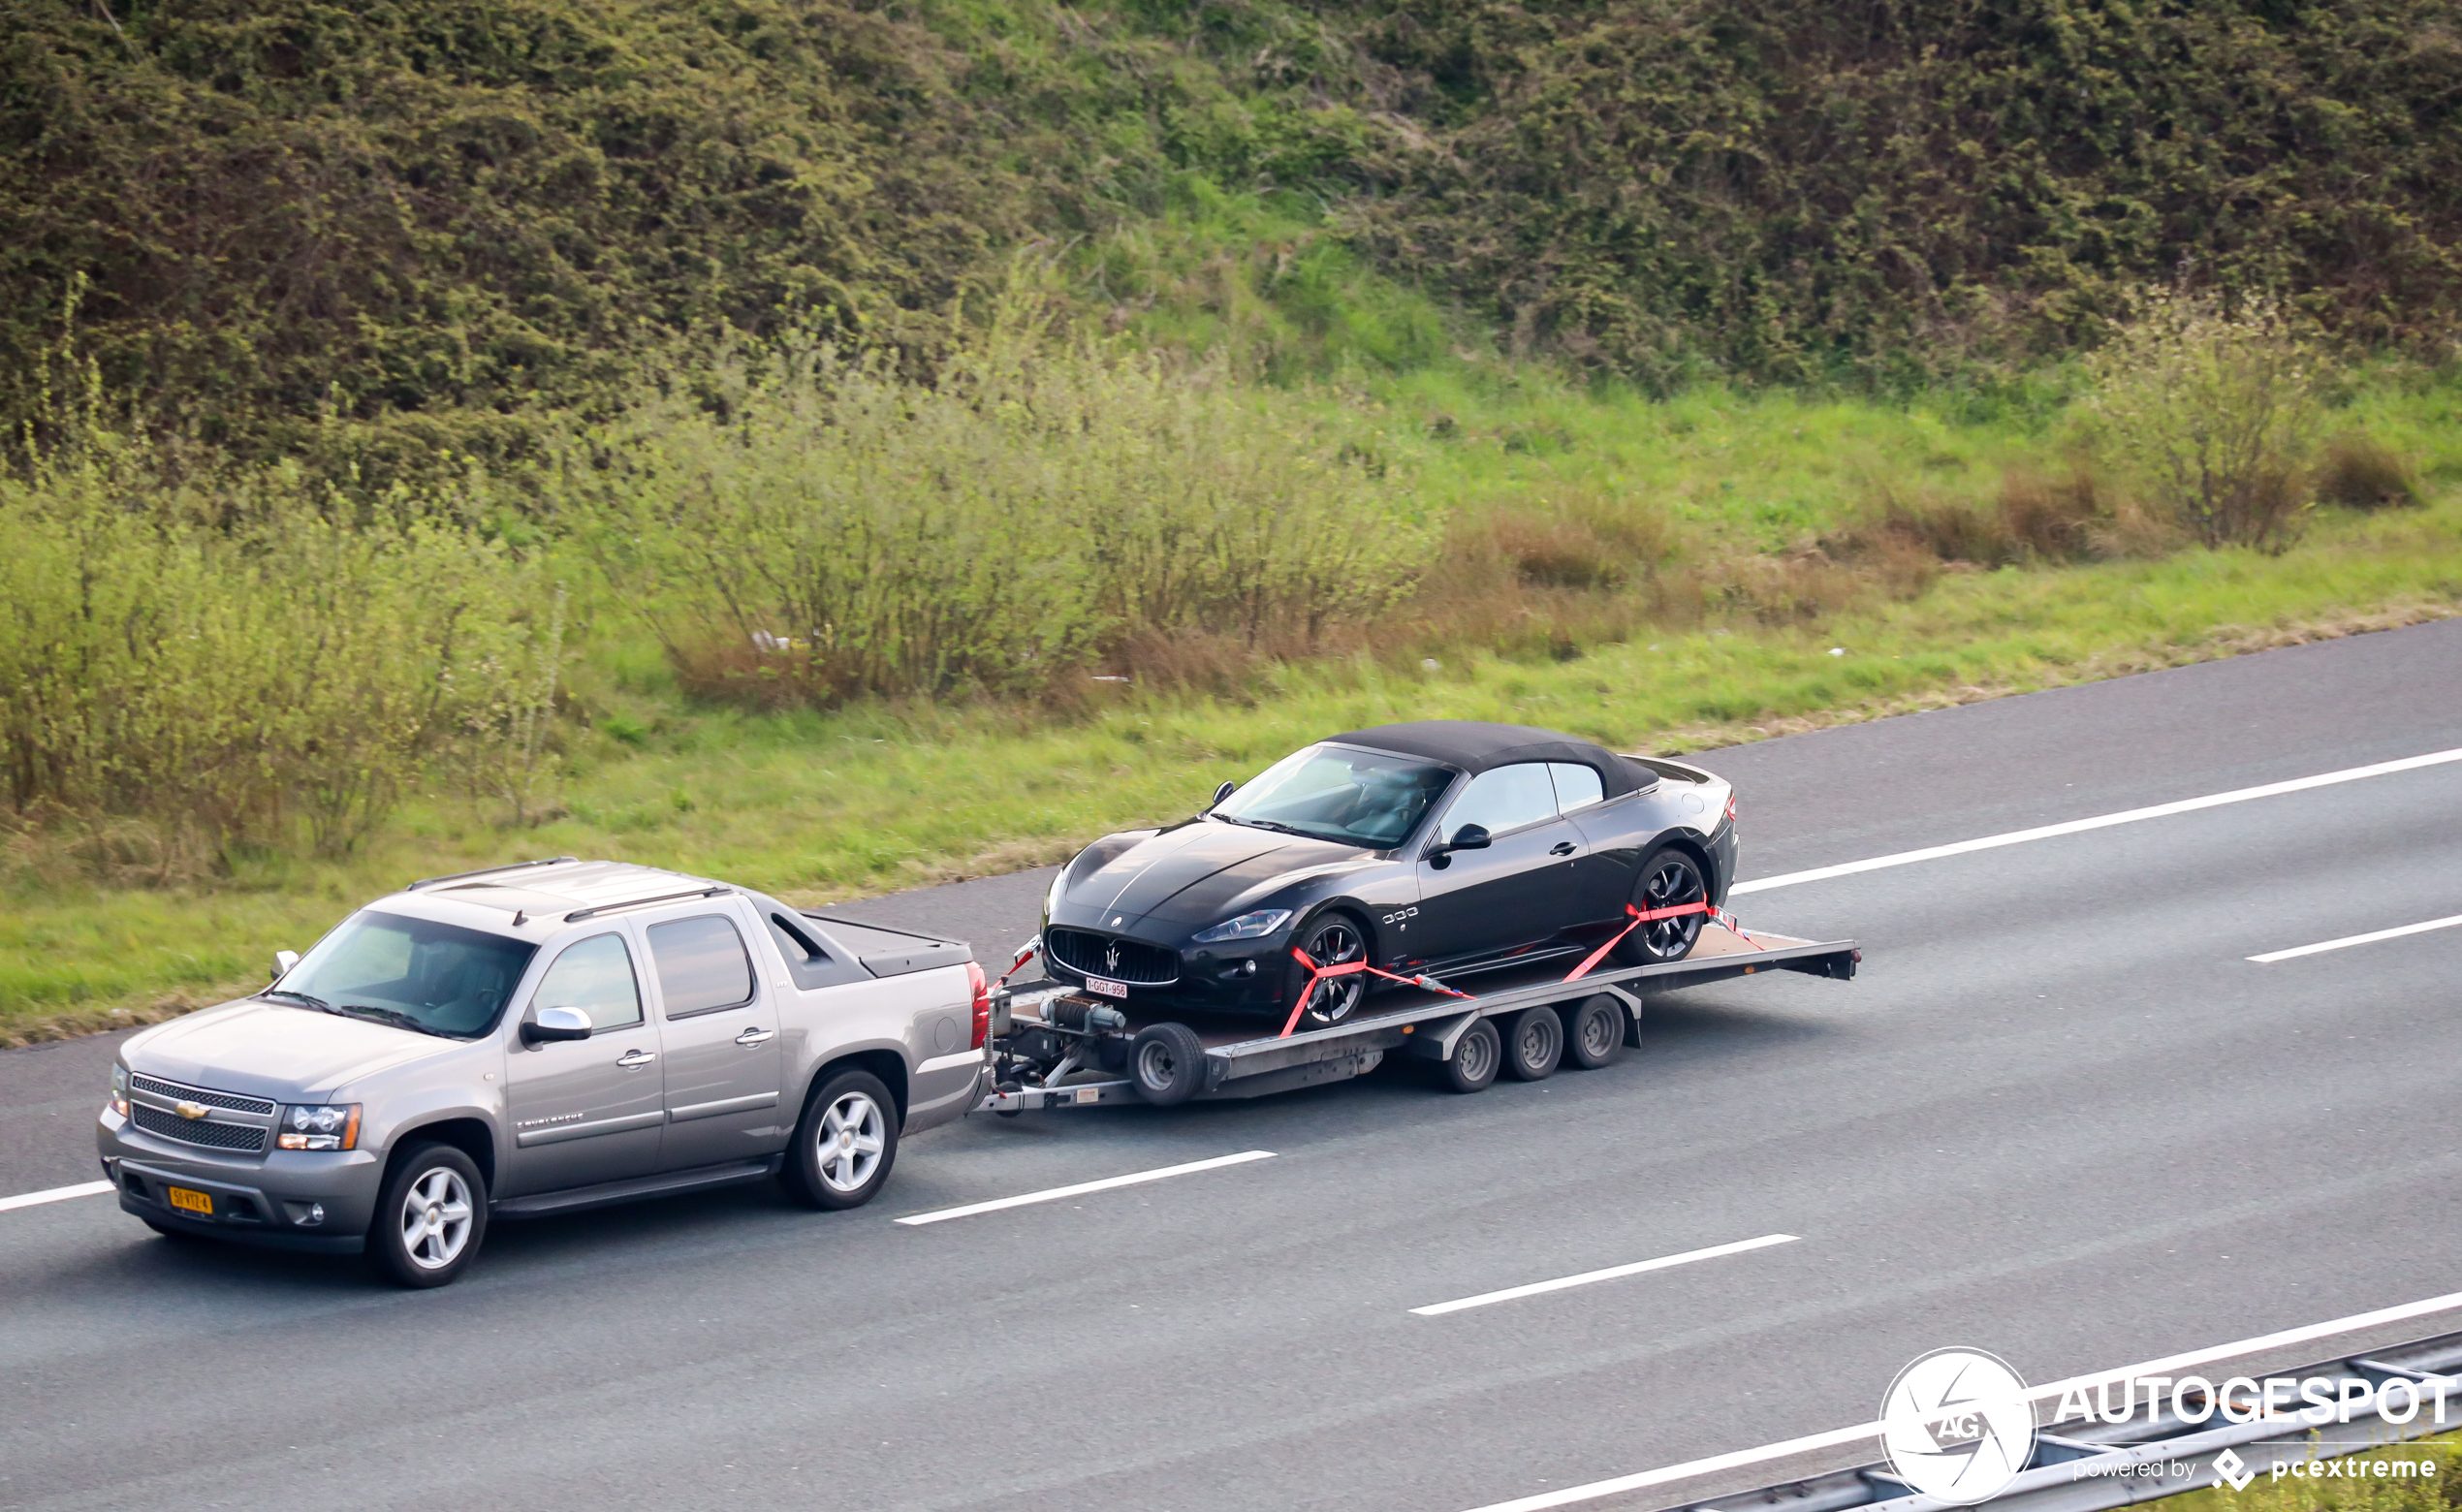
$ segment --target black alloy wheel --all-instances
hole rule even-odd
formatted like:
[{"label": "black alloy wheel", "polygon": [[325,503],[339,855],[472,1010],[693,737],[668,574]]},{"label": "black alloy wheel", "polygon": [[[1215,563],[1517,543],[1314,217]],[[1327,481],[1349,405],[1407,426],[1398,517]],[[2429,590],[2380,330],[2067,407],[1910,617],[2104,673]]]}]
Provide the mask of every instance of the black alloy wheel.
[{"label": "black alloy wheel", "polygon": [[[1292,992],[1307,992],[1306,1022],[1314,1027],[1334,1024],[1346,1021],[1366,998],[1369,981],[1365,971],[1317,980],[1310,986],[1309,968],[1292,961]],[[1311,922],[1302,932],[1298,948],[1319,966],[1365,962],[1369,956],[1363,928],[1348,914],[1330,912]]]},{"label": "black alloy wheel", "polygon": [[[1643,862],[1631,905],[1645,914],[1672,907],[1707,902],[1708,891],[1701,864],[1687,851],[1671,846],[1657,850]],[[1695,944],[1707,914],[1697,911],[1645,922],[1632,929],[1616,947],[1617,958],[1627,965],[1644,965],[1682,961]]]}]

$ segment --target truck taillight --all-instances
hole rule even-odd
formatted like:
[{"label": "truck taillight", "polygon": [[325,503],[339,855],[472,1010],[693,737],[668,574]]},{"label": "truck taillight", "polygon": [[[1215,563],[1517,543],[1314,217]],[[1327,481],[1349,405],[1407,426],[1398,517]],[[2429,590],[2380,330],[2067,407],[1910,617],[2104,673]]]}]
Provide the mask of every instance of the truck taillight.
[{"label": "truck taillight", "polygon": [[1737,810],[1736,796],[1731,790],[1724,806],[1724,817],[1731,824],[1737,820]]},{"label": "truck taillight", "polygon": [[990,1035],[991,1014],[991,992],[986,975],[980,964],[970,961],[967,965],[972,997],[972,1031],[971,1048],[980,1051],[987,1045]]}]

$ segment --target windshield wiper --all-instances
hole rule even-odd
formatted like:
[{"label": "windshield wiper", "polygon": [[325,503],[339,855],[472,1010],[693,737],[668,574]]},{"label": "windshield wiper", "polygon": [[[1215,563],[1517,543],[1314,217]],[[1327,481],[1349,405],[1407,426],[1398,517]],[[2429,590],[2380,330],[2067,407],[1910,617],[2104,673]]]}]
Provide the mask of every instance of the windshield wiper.
[{"label": "windshield wiper", "polygon": [[317,1011],[328,1013],[339,1013],[332,1005],[318,997],[295,991],[269,988],[254,994],[260,998],[274,999],[285,999],[300,1003]]},{"label": "windshield wiper", "polygon": [[455,1037],[401,1011],[372,1005],[345,1004],[331,1011],[346,1016],[363,1017],[396,1026],[440,1037]]},{"label": "windshield wiper", "polygon": [[1345,835],[1312,832],[1278,822],[1258,819],[1240,818],[1227,821],[1237,824],[1263,829],[1295,836],[1336,843],[1364,845],[1368,843]]}]

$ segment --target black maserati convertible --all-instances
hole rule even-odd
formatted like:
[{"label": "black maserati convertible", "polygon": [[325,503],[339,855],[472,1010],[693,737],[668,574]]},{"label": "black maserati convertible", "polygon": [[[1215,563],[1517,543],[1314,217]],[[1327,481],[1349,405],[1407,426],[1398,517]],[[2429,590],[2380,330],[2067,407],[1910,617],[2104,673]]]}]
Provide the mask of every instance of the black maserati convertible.
[{"label": "black maserati convertible", "polygon": [[1208,811],[1164,829],[1121,833],[1094,842],[1060,871],[1046,899],[1042,946],[1051,976],[1139,1007],[1286,1014],[1306,995],[1309,1019],[1323,1024],[1350,1017],[1378,979],[1356,973],[1318,978],[1296,953],[1320,966],[1361,961],[1393,974],[1451,977],[1588,955],[1624,931],[1613,954],[1629,965],[1682,959],[1692,947],[1706,916],[1682,904],[1722,903],[1736,865],[1733,789],[1714,774],[1673,761],[1618,755],[1588,741],[1532,727],[1430,720],[1341,734],[1293,753],[1244,785],[1224,783]]}]

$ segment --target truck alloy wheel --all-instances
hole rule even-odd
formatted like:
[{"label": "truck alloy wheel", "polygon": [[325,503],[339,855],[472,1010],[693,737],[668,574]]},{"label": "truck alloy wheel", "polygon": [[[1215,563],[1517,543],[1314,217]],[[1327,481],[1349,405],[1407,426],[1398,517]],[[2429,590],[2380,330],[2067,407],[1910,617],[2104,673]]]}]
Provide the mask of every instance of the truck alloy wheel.
[{"label": "truck alloy wheel", "polygon": [[485,1183],[469,1155],[454,1147],[435,1142],[415,1146],[398,1156],[381,1193],[366,1241],[368,1259],[384,1276],[407,1287],[426,1288],[449,1284],[479,1251],[487,1226]]},{"label": "truck alloy wheel", "polygon": [[1518,1081],[1534,1082],[1545,1079],[1557,1069],[1564,1047],[1564,1024],[1553,1007],[1530,1008],[1512,1017],[1502,1034],[1505,1052],[1504,1069]]},{"label": "truck alloy wheel", "polygon": [[1482,1018],[1471,1024],[1456,1042],[1452,1055],[1439,1064],[1440,1083],[1451,1090],[1466,1093],[1483,1090],[1495,1081],[1503,1057],[1502,1043],[1493,1019]]},{"label": "truck alloy wheel", "polygon": [[808,1099],[780,1178],[790,1194],[807,1206],[830,1211],[857,1208],[874,1196],[885,1181],[896,1155],[898,1133],[896,1104],[880,1081],[867,1071],[848,1069],[825,1077]]},{"label": "truck alloy wheel", "polygon": [[1626,1020],[1622,1002],[1610,994],[1599,993],[1562,1011],[1565,1027],[1565,1058],[1581,1069],[1598,1069],[1616,1060],[1625,1045]]}]

